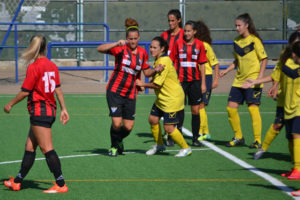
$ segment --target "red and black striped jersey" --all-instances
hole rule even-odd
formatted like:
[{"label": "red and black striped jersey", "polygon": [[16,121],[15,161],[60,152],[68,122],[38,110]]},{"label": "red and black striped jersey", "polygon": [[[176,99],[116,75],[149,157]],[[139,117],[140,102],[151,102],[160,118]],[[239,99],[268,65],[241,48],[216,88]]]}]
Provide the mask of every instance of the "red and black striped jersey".
[{"label": "red and black striped jersey", "polygon": [[60,82],[58,69],[56,65],[47,58],[43,57],[38,59],[34,62],[28,66],[25,79],[22,85],[22,91],[29,92],[27,106],[30,116],[49,116],[56,117],[56,103],[54,95],[55,88],[60,87]]},{"label": "red and black striped jersey", "polygon": [[189,82],[197,80],[200,80],[201,76],[201,71],[200,73],[199,65],[207,62],[207,59],[204,46],[202,42],[199,40],[195,38],[193,44],[187,44],[183,39],[177,40],[171,53],[170,56],[173,62],[178,75],[180,82]]},{"label": "red and black striped jersey", "polygon": [[137,94],[136,83],[136,79],[138,78],[140,79],[141,74],[141,70],[149,69],[148,60],[148,55],[145,49],[138,46],[136,53],[132,52],[128,45],[120,47],[115,47],[110,49],[108,53],[115,56],[115,67],[108,84],[106,89],[125,97],[131,99],[136,99]]},{"label": "red and black striped jersey", "polygon": [[168,55],[170,55],[171,52],[173,47],[177,40],[182,39],[183,39],[184,31],[181,27],[180,29],[176,35],[172,35],[170,31],[171,30],[168,30],[162,33],[161,36],[162,38],[168,42],[169,47],[168,51]]}]

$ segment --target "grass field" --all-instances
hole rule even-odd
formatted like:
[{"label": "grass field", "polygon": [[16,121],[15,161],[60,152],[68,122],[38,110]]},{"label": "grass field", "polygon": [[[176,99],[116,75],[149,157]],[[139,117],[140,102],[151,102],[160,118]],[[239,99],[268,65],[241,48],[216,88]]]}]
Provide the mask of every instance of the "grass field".
[{"label": "grass field", "polygon": [[[205,147],[194,148],[191,156],[184,158],[174,158],[179,146],[168,148],[166,152],[152,156],[146,156],[145,152],[154,144],[147,119],[155,97],[151,95],[140,95],[137,102],[135,126],[131,134],[125,141],[125,155],[112,158],[107,156],[107,150],[110,144],[109,139],[110,120],[104,95],[64,95],[70,116],[70,121],[66,126],[62,126],[57,120],[53,127],[54,146],[61,158],[63,173],[70,191],[65,194],[43,194],[42,190],[49,188],[54,180],[40,151],[37,151],[37,160],[23,183],[21,192],[13,192],[3,186],[3,180],[7,179],[9,175],[15,176],[19,169],[24,150],[24,145],[29,125],[29,120],[25,101],[15,106],[9,115],[1,113],[0,118],[1,131],[0,138],[0,181],[0,200],[15,199],[107,199],[111,200],[160,199],[176,199],[239,200],[292,199],[286,191],[300,189],[300,181],[288,181],[279,175],[292,167],[290,161],[284,129],[273,143],[263,159],[255,161],[251,158],[255,151],[247,146],[231,148],[227,148],[223,145],[234,136],[227,119],[226,105],[227,95],[218,95],[212,96],[210,105],[207,109],[212,140]],[[276,102],[263,96],[261,110],[261,114],[263,122],[263,138],[267,130],[274,119]],[[242,129],[247,145],[253,143],[251,120],[246,106],[241,106],[240,111]],[[190,108],[186,107],[185,128],[191,131],[191,119]],[[0,102],[2,106],[14,96],[0,95]],[[288,187],[281,186],[282,190],[277,187],[280,182]],[[257,175],[252,172],[262,173],[265,178]],[[186,135],[186,140],[191,144],[191,139]],[[237,163],[229,159],[228,155],[233,157]],[[242,167],[244,161],[249,166]]]}]

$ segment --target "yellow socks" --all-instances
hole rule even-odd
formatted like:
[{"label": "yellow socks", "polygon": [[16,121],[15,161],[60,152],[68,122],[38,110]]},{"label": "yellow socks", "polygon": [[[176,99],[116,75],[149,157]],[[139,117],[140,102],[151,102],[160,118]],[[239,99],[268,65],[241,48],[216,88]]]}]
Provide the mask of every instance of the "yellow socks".
[{"label": "yellow socks", "polygon": [[294,153],[293,151],[294,157],[293,155],[294,159],[294,169],[298,169],[296,170],[300,171],[300,138],[294,138],[293,141],[294,143],[293,147]]},{"label": "yellow socks", "polygon": [[199,108],[200,118],[200,128],[199,133],[204,134],[202,133],[209,134],[208,123],[206,110],[205,108],[201,108],[200,110]]},{"label": "yellow socks", "polygon": [[183,149],[189,148],[188,144],[187,144],[179,130],[176,127],[173,132],[169,134],[175,143],[177,144]]},{"label": "yellow socks", "polygon": [[242,133],[240,125],[240,118],[238,113],[238,109],[237,108],[233,108],[227,107],[228,115],[228,119],[233,130],[235,134],[235,137],[239,139],[242,139]]},{"label": "yellow socks", "polygon": [[260,114],[259,109],[259,107],[257,106],[249,106],[248,109],[250,113],[250,115],[252,119],[252,123],[254,138],[254,140],[259,142],[260,144],[261,142],[261,135],[262,123]]},{"label": "yellow socks", "polygon": [[151,125],[151,131],[152,133],[156,144],[163,145],[162,133],[161,130],[160,123],[159,123],[155,125]]},{"label": "yellow socks", "polygon": [[275,124],[271,124],[270,128],[269,129],[266,134],[265,138],[262,145],[262,149],[265,151],[267,150],[272,142],[276,137],[278,135],[280,131],[278,131],[274,130],[273,125]]}]

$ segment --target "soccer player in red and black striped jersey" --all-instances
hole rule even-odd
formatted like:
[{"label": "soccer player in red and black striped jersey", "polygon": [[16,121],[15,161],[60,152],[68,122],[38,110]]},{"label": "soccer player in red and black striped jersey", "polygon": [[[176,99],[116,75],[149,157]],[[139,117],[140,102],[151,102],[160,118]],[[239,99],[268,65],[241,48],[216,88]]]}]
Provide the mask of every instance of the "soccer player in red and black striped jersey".
[{"label": "soccer player in red and black striped jersey", "polygon": [[170,54],[173,48],[175,43],[178,39],[182,39],[183,37],[184,32],[182,28],[182,23],[181,14],[179,10],[177,9],[173,9],[168,12],[168,18],[169,30],[166,31],[161,34],[161,37],[168,42],[169,47],[168,51],[168,55]]},{"label": "soccer player in red and black striped jersey", "polygon": [[112,119],[112,125],[110,130],[111,140],[111,147],[109,150],[109,156],[116,156],[123,153],[124,148],[123,145],[123,139],[129,135],[134,125],[135,111],[137,92],[136,79],[140,79],[141,75],[141,71],[143,71],[144,75],[148,77],[153,76],[156,71],[160,71],[164,68],[161,66],[152,70],[148,64],[148,56],[146,50],[137,45],[140,38],[138,23],[132,18],[125,19],[126,33],[126,40],[120,40],[117,42],[105,44],[98,46],[97,50],[102,53],[107,53],[115,56],[115,67],[106,89],[106,93],[107,101]]},{"label": "soccer player in red and black striped jersey", "polygon": [[[185,94],[188,98],[188,102],[191,107],[192,116],[192,120],[193,146],[201,146],[201,144],[198,140],[199,135],[200,121],[199,111],[202,95],[202,94],[206,92],[205,73],[205,64],[207,61],[205,50],[203,43],[199,40],[195,38],[197,31],[197,27],[195,21],[188,21],[184,27],[184,38],[181,40],[177,40],[174,47],[171,52],[170,57],[174,63],[174,65],[178,75],[178,77],[184,90]],[[179,112],[180,125],[179,123],[178,128],[182,130],[182,127],[184,119],[184,111]]]},{"label": "soccer player in red and black striped jersey", "polygon": [[16,177],[4,182],[5,186],[15,191],[20,190],[22,181],[25,177],[34,163],[37,146],[40,146],[41,152],[45,155],[48,166],[50,170],[55,176],[56,182],[52,188],[44,191],[44,193],[64,193],[68,191],[68,187],[66,185],[62,174],[60,161],[57,154],[53,148],[52,139],[52,132],[51,127],[55,120],[56,114],[56,103],[54,93],[57,96],[61,109],[60,119],[64,125],[68,122],[69,116],[65,105],[62,91],[60,85],[59,73],[56,65],[45,57],[46,47],[46,41],[45,37],[37,35],[32,38],[30,45],[25,51],[22,56],[28,62],[34,59],[34,62],[28,66],[27,70],[26,77],[23,83],[22,88],[15,98],[5,105],[4,110],[8,114],[13,106],[24,99],[26,97],[28,97],[28,103],[27,105],[30,116],[30,121],[31,125],[26,143],[24,156],[22,162],[20,171]]}]

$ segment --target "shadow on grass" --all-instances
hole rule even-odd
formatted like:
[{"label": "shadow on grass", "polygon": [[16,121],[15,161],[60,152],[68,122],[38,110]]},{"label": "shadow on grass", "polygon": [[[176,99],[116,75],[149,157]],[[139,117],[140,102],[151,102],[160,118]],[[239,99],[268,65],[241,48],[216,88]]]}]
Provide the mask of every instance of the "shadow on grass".
[{"label": "shadow on grass", "polygon": [[[275,186],[271,185],[257,184],[247,184],[250,186],[257,187],[261,188],[261,187],[272,190],[279,190],[279,188]],[[299,189],[300,188],[290,187],[289,188],[295,191]]]},{"label": "shadow on grass", "polygon": [[[271,159],[270,158],[275,160],[284,161],[291,162],[291,158],[289,154],[276,152],[265,152],[261,158],[259,160],[267,159]],[[253,159],[253,157],[254,153],[249,153],[247,154],[251,156],[251,159]]]}]

